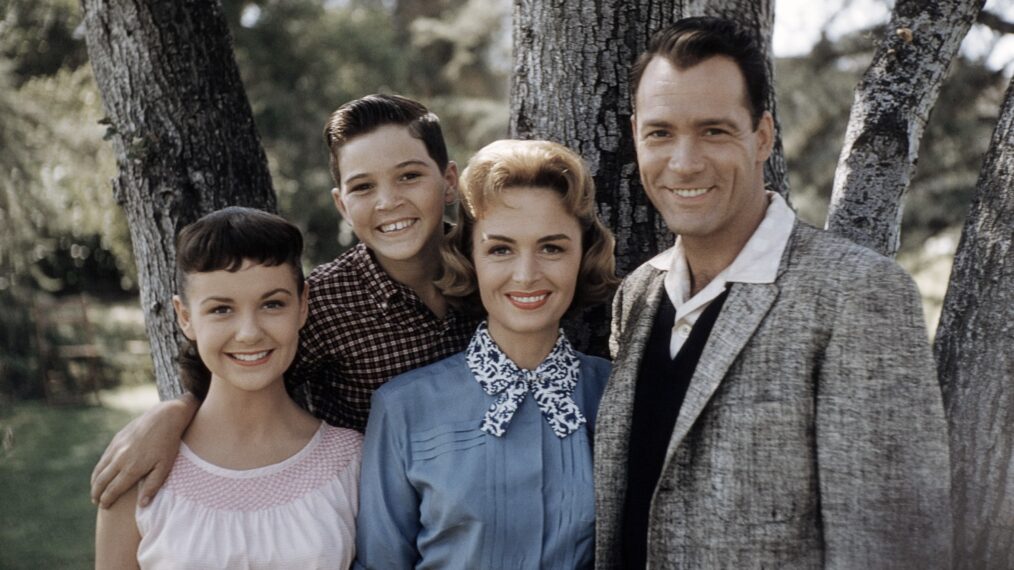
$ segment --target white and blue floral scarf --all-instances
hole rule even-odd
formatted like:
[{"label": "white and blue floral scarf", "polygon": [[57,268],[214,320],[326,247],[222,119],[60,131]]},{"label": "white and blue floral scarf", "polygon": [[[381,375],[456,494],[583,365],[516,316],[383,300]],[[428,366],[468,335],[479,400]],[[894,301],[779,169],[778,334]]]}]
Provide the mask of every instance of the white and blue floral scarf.
[{"label": "white and blue floral scarf", "polygon": [[500,437],[505,433],[516,411],[530,390],[545,419],[558,437],[563,438],[577,430],[586,420],[571,396],[579,377],[580,361],[575,351],[565,337],[562,330],[554,347],[544,361],[534,370],[525,370],[516,365],[497,345],[490,335],[485,320],[477,329],[466,351],[466,362],[482,389],[491,396],[500,395],[486,413],[480,429],[493,436]]}]

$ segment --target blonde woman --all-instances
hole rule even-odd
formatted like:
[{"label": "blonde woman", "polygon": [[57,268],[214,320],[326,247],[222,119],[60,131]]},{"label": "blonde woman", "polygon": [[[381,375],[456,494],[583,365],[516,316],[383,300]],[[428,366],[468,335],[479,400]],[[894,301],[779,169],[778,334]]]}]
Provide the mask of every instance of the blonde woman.
[{"label": "blonde woman", "polygon": [[593,183],[580,157],[564,147],[549,141],[497,141],[480,150],[464,172],[458,225],[443,243],[444,274],[438,285],[445,295],[486,314],[465,352],[397,377],[374,394],[365,439],[357,545],[357,568],[588,568],[593,564],[594,502],[592,479],[592,438],[598,405],[611,367],[606,360],[577,353],[562,334],[559,321],[572,308],[605,300],[614,284],[613,237],[596,216]]}]

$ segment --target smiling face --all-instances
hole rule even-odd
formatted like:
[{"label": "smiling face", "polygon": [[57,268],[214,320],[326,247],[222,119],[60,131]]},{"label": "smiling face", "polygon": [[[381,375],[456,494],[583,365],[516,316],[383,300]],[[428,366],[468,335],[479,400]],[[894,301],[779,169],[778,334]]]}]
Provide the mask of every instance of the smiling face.
[{"label": "smiling face", "polygon": [[282,376],[294,358],[298,347],[299,331],[307,318],[306,288],[300,296],[291,267],[286,264],[270,266],[245,261],[237,272],[222,270],[187,274],[185,299],[175,295],[173,301],[178,321],[186,337],[196,342],[202,360],[212,373],[212,378],[240,390],[256,391],[282,381]]},{"label": "smiling face", "polygon": [[443,233],[442,217],[444,205],[453,202],[457,180],[456,166],[451,162],[443,173],[428,153],[422,141],[412,136],[406,126],[386,125],[347,141],[340,150],[337,167],[341,175],[340,186],[332,191],[336,207],[362,242],[371,249],[385,271],[398,262],[430,263],[437,258],[437,249]]},{"label": "smiling face", "polygon": [[487,311],[490,334],[505,351],[511,353],[510,347],[530,344],[551,346],[556,341],[560,320],[572,303],[582,258],[582,232],[577,218],[567,211],[559,194],[551,189],[523,187],[506,189],[496,203],[490,203],[474,224],[472,257],[482,304]]},{"label": "smiling face", "polygon": [[666,59],[656,56],[646,67],[636,94],[636,114],[631,118],[642,183],[652,203],[663,217],[669,229],[682,236],[686,244],[705,241],[712,247],[741,248],[763,218],[767,204],[763,184],[763,164],[771,152],[773,133],[772,117],[765,111],[755,130],[747,104],[745,80],[736,63],[726,56],[714,56],[681,71]]}]

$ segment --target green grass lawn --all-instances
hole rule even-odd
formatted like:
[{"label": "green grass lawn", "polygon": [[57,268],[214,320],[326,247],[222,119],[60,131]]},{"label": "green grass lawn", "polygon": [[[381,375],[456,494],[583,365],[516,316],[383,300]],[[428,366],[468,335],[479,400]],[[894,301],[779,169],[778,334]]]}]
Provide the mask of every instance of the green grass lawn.
[{"label": "green grass lawn", "polygon": [[13,433],[13,442],[0,449],[0,569],[68,569],[93,567],[95,510],[89,499],[89,479],[92,468],[112,435],[132,418],[128,412],[95,406],[81,407],[50,407],[42,403],[28,402],[0,407],[0,438],[6,433]]}]

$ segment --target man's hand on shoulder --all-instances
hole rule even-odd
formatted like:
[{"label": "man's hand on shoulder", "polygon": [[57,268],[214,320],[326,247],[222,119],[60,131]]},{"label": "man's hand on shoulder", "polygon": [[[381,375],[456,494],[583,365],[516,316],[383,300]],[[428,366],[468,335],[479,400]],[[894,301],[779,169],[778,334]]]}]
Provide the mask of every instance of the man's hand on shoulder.
[{"label": "man's hand on shoulder", "polygon": [[199,406],[198,400],[188,393],[179,399],[162,402],[132,421],[117,433],[103,454],[91,475],[91,501],[103,508],[108,508],[124,493],[145,479],[139,488],[140,505],[147,505],[166,479],[177,454],[182,436]]}]

